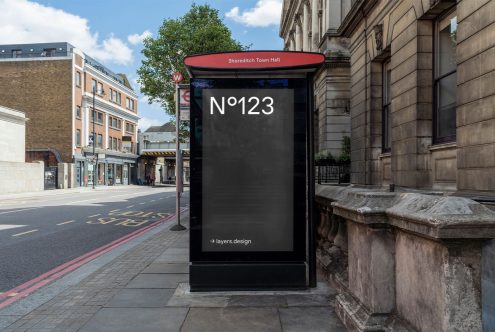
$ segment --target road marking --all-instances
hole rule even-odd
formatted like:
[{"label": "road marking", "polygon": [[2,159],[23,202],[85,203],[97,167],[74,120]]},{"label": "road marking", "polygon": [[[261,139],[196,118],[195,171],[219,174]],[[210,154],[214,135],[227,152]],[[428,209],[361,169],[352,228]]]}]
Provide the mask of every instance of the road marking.
[{"label": "road marking", "polygon": [[14,225],[4,224],[0,224],[0,231],[3,230],[11,229],[15,228],[24,227],[28,225]]},{"label": "road marking", "polygon": [[112,210],[109,212],[115,212],[121,210],[119,209],[114,209],[116,210]]},{"label": "road marking", "polygon": [[31,233],[38,231],[38,229],[33,229],[35,230],[25,231],[27,232],[18,233],[11,236],[15,237]]},{"label": "road marking", "polygon": [[75,222],[75,220],[71,220],[69,221],[63,222],[56,225],[62,225],[71,223]]},{"label": "road marking", "polygon": [[146,203],[139,203],[140,205],[144,205]]},{"label": "road marking", "polygon": [[151,200],[151,202],[155,202],[155,200]]},{"label": "road marking", "polygon": [[127,206],[126,208],[131,208],[135,206],[133,205],[129,205],[131,206]]},{"label": "road marking", "polygon": [[102,215],[100,214],[96,214],[88,217],[89,218],[93,218],[94,217]]},{"label": "road marking", "polygon": [[[53,280],[57,279],[86,263],[91,261],[96,258],[135,238],[140,236],[157,227],[171,221],[175,214],[161,219],[152,224],[139,229],[112,242],[61,265],[29,281],[10,290],[0,294],[0,301],[6,299],[2,302],[0,302],[0,310],[35,291]],[[10,297],[7,295],[14,293],[18,293],[14,296]]]},{"label": "road marking", "polygon": [[9,211],[5,212],[1,212],[0,214],[6,214],[18,212],[30,210],[37,209],[40,207],[35,207],[33,208],[29,208],[17,210]]}]

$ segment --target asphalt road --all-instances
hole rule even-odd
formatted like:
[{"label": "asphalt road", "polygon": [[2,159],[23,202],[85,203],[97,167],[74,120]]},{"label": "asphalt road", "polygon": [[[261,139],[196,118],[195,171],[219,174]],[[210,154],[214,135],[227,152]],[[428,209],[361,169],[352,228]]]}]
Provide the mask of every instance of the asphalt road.
[{"label": "asphalt road", "polygon": [[[175,213],[175,188],[153,188],[137,186],[121,186],[123,187],[96,190],[66,191],[60,194],[51,192],[45,196],[19,197],[0,201],[0,293],[7,291],[56,267],[144,227],[150,225],[156,221]],[[181,206],[188,206],[188,192],[183,194]]]}]

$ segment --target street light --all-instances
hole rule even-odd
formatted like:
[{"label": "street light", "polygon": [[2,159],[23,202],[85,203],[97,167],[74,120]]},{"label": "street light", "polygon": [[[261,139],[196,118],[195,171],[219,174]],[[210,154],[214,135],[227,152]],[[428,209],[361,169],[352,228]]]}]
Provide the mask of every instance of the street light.
[{"label": "street light", "polygon": [[[93,174],[92,185],[92,189],[95,189],[95,180],[96,176],[95,175],[98,170],[98,159],[95,153],[95,144],[96,138],[95,125],[96,119],[95,98],[97,86],[96,84],[95,84],[92,89],[93,97],[92,103],[93,103],[92,111],[93,119],[93,138],[92,142],[93,148],[93,159],[94,165]],[[104,92],[102,88],[101,93],[101,95],[104,95]]]}]

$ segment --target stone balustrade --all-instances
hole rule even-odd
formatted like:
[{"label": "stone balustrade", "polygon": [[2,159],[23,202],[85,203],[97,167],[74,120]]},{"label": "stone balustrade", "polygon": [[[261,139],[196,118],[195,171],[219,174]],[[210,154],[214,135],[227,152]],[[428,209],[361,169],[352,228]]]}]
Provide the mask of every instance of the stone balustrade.
[{"label": "stone balustrade", "polygon": [[353,187],[317,186],[316,197],[320,220],[318,230],[318,266],[339,293],[336,303],[336,312],[347,328],[352,331],[416,330],[425,331],[482,331],[482,296],[481,277],[483,245],[495,237],[495,212],[470,199],[433,193],[389,192]]}]

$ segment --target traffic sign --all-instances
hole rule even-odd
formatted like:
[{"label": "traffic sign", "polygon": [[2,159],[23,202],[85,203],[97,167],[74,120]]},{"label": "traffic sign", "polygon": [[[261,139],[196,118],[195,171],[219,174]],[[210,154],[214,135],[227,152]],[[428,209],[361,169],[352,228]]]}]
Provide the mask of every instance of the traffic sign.
[{"label": "traffic sign", "polygon": [[180,105],[181,109],[185,108],[189,108],[190,104],[190,92],[189,88],[183,89],[185,88],[180,88],[179,91],[180,98],[180,102],[179,107]]},{"label": "traffic sign", "polygon": [[172,74],[172,80],[177,84],[178,84],[183,80],[183,76],[182,73],[178,72],[176,72]]}]

